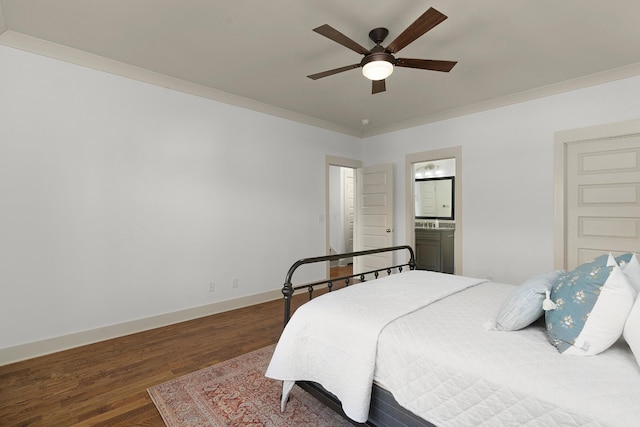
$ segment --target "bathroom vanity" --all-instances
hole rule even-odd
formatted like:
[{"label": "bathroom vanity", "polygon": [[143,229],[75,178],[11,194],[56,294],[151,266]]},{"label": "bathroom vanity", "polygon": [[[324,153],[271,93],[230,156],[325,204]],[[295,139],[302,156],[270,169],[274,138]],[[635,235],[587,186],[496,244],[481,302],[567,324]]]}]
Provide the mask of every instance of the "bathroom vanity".
[{"label": "bathroom vanity", "polygon": [[455,230],[452,228],[415,228],[415,253],[417,269],[441,272],[454,274],[454,236]]}]

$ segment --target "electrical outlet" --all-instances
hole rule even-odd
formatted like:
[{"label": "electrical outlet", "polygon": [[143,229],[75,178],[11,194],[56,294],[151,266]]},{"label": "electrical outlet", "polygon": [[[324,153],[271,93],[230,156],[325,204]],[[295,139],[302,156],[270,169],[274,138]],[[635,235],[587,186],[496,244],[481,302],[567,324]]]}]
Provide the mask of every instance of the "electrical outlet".
[{"label": "electrical outlet", "polygon": [[234,278],[232,284],[232,288],[238,288],[239,284],[239,282],[238,278]]},{"label": "electrical outlet", "polygon": [[210,282],[209,285],[209,292],[215,292],[215,282]]}]

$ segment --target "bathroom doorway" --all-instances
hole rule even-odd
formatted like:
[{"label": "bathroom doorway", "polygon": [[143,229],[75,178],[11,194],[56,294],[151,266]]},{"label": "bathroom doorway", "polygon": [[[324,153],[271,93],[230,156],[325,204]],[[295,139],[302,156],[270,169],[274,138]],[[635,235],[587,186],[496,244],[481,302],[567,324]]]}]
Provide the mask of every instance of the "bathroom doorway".
[{"label": "bathroom doorway", "polygon": [[[453,228],[453,274],[462,275],[462,238],[463,234],[462,213],[462,147],[457,147],[442,149],[417,153],[407,154],[405,167],[406,175],[406,241],[416,250],[417,243],[416,236],[416,227],[435,227],[439,229],[444,226]],[[432,187],[423,185],[425,189],[416,190],[416,181],[436,182],[442,180],[445,176],[449,177],[452,185],[450,190],[451,197],[450,201],[444,201],[428,190]],[[450,203],[451,213],[443,216],[436,212],[422,212],[417,210],[421,205],[425,205],[430,197],[441,207],[447,208]]]}]

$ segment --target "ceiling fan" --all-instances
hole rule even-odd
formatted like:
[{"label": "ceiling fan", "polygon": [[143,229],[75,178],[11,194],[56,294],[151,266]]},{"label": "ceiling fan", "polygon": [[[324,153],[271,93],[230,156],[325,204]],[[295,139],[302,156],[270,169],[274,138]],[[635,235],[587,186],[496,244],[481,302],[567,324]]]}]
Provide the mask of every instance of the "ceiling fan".
[{"label": "ceiling fan", "polygon": [[372,81],[372,95],[386,90],[385,79],[393,72],[394,66],[410,68],[448,72],[456,65],[457,61],[448,61],[421,59],[399,58],[394,57],[399,51],[445,20],[447,16],[430,7],[426,12],[404,30],[397,38],[384,48],[381,44],[388,35],[388,30],[384,28],[376,28],[370,31],[369,38],[377,45],[370,50],[366,49],[358,43],[326,24],[312,30],[364,56],[360,63],[354,64],[306,76],[315,80],[353,69],[361,67],[364,76]]}]

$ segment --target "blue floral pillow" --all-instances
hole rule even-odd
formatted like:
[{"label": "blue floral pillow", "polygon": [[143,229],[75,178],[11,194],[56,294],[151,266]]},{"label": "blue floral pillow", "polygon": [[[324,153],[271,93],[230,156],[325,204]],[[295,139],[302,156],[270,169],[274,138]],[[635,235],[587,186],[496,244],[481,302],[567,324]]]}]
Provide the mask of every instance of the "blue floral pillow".
[{"label": "blue floral pillow", "polygon": [[611,262],[609,255],[603,255],[588,263],[582,264],[572,271],[559,277],[551,290],[551,299],[555,304],[555,308],[546,312],[545,317],[548,337],[551,343],[563,354],[588,356],[597,354],[607,349],[622,335],[624,325],[635,299],[636,292],[615,262]]}]

